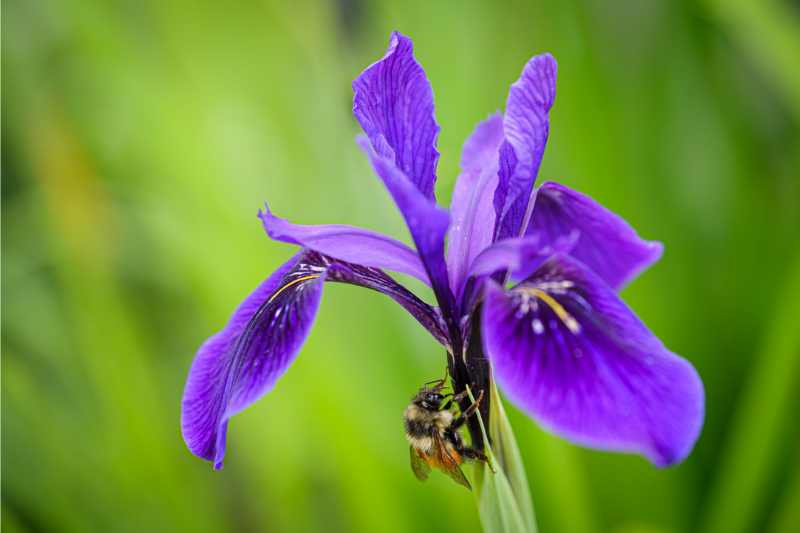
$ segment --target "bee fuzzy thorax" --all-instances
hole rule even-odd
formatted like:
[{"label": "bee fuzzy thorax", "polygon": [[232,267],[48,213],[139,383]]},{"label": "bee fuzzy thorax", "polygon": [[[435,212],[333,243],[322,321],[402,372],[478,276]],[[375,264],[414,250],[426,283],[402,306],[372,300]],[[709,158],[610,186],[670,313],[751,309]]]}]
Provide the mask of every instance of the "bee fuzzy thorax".
[{"label": "bee fuzzy thorax", "polygon": [[406,409],[404,413],[404,417],[406,422],[406,431],[410,434],[429,434],[434,427],[440,431],[449,427],[453,420],[453,414],[450,410],[433,411],[427,410],[411,403]]}]

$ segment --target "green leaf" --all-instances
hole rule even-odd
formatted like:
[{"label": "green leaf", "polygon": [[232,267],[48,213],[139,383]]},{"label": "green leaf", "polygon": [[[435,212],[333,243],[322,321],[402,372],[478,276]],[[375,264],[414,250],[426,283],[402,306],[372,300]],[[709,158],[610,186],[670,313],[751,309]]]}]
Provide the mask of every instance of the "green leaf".
[{"label": "green leaf", "polygon": [[490,432],[494,443],[492,449],[500,468],[505,474],[516,498],[521,513],[530,531],[536,531],[535,518],[531,496],[523,462],[519,449],[496,386],[492,382],[491,393],[491,401]]},{"label": "green leaf", "polygon": [[493,445],[489,445],[485,426],[479,412],[477,413],[490,464],[480,463],[476,466],[475,483],[475,495],[482,526],[486,533],[504,532],[536,533],[537,529],[526,475],[518,447],[495,386],[491,387],[491,424],[490,429]]}]

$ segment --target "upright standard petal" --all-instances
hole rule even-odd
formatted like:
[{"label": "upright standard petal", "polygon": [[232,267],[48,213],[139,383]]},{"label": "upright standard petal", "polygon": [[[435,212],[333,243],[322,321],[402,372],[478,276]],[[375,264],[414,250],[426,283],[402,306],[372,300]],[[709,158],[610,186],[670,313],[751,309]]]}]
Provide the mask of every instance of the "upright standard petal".
[{"label": "upright standard petal", "polygon": [[325,274],[324,269],[306,262],[302,251],[283,265],[246,298],[233,315],[224,329],[206,341],[199,350],[190,370],[183,395],[181,424],[184,440],[192,453],[214,463],[215,468],[221,468],[225,452],[227,424],[229,417],[245,408],[269,390],[292,362],[309,332],[319,304]]},{"label": "upright standard petal", "polygon": [[298,225],[274,216],[265,205],[265,211],[258,214],[268,235],[273,239],[305,247],[325,255],[356,264],[399,272],[410,275],[429,285],[430,282],[418,254],[406,245],[392,238],[368,230],[346,225]]},{"label": "upright standard petal", "polygon": [[588,196],[556,183],[546,182],[537,191],[531,220],[526,233],[544,235],[548,242],[553,242],[569,234],[578,233],[578,239],[570,254],[592,270],[614,289],[619,289],[641,272],[659,259],[663,251],[662,243],[642,240],[630,225],[622,218],[599,204]]},{"label": "upright standard petal", "polygon": [[391,36],[388,50],[383,58],[370,66],[353,82],[354,98],[353,112],[372,144],[373,148],[380,156],[390,158],[427,199],[434,199],[435,172],[439,154],[435,147],[439,129],[434,116],[433,93],[424,71],[414,58],[412,40],[395,31]]},{"label": "upright standard petal", "polygon": [[467,140],[462,150],[461,171],[454,188],[450,209],[452,220],[448,235],[447,261],[451,287],[457,299],[462,291],[467,269],[478,254],[492,243],[495,215],[493,201],[494,193],[497,183],[498,159],[498,151],[503,139],[503,117],[498,113],[481,122]]},{"label": "upright standard petal", "polygon": [[542,54],[531,59],[526,65],[519,80],[512,85],[508,96],[504,120],[505,141],[501,147],[497,189],[494,198],[494,205],[497,215],[494,240],[519,236],[522,224],[529,209],[533,185],[536,179],[549,133],[549,111],[554,101],[557,66],[551,54]]},{"label": "upright standard petal", "polygon": [[390,193],[404,218],[431,283],[434,292],[445,317],[453,317],[454,299],[449,285],[447,267],[444,256],[445,235],[449,224],[449,214],[437,206],[433,200],[423,195],[395,165],[391,159],[381,156],[379,151],[375,151],[364,137],[359,137],[358,142],[367,154],[376,172]]},{"label": "upright standard petal", "polygon": [[663,345],[601,279],[575,259],[559,254],[547,262],[526,282],[508,291],[496,285],[488,285],[482,314],[484,344],[494,369],[494,375],[510,400],[552,431],[578,444],[601,449],[641,453],[658,466],[674,464],[687,456],[699,435],[704,415],[704,395],[702,383],[691,364],[667,350]]}]

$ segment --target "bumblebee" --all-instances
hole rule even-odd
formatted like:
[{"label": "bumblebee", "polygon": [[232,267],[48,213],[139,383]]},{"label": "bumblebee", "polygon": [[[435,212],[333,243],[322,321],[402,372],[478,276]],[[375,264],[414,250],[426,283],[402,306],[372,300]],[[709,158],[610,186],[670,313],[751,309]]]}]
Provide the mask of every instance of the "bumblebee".
[{"label": "bumblebee", "polygon": [[483,397],[483,390],[471,405],[458,415],[454,410],[467,395],[467,390],[457,394],[443,393],[446,378],[433,382],[433,386],[423,386],[413,398],[404,413],[404,417],[406,438],[410,444],[410,460],[412,470],[418,479],[426,480],[432,468],[438,469],[450,477],[457,483],[470,489],[470,484],[459,466],[467,460],[487,461],[487,457],[480,451],[464,444],[461,436],[458,431],[468,418],[475,413]]}]

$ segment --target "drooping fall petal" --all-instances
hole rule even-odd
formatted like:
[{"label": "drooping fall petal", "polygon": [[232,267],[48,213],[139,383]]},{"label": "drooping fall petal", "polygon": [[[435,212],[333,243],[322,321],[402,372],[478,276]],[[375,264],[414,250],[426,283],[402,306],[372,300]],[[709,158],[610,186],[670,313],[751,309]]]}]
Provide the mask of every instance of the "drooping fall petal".
[{"label": "drooping fall petal", "polygon": [[244,300],[221,331],[207,340],[200,348],[191,367],[183,394],[181,426],[184,439],[191,452],[214,463],[215,468],[221,468],[226,446],[226,435],[228,419],[268,391],[293,361],[311,328],[320,300],[324,278],[324,269],[305,263],[302,251],[285,263]]},{"label": "drooping fall petal", "polygon": [[204,343],[198,351],[189,373],[183,395],[181,424],[184,440],[192,453],[214,463],[215,468],[221,468],[226,446],[226,433],[229,418],[254,402],[269,390],[292,363],[309,332],[318,307],[324,282],[341,282],[365,287],[385,294],[401,305],[443,345],[449,344],[443,321],[437,310],[426,304],[380,270],[331,258],[309,250],[302,250],[278,269],[242,302],[223,329]]},{"label": "drooping fall petal", "polygon": [[510,400],[551,431],[575,443],[595,448],[643,454],[660,467],[680,462],[691,450],[702,426],[704,411],[704,393],[701,381],[690,363],[666,349],[605,282],[578,261],[566,255],[557,255],[543,265],[529,280],[507,292],[495,284],[488,285],[482,314],[484,343],[498,382]]}]

